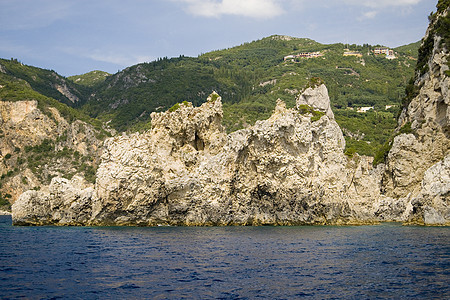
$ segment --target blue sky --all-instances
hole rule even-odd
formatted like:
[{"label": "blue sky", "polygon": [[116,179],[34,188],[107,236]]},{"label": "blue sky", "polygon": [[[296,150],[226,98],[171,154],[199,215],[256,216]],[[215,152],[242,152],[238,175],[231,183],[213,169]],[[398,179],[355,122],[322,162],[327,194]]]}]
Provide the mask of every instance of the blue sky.
[{"label": "blue sky", "polygon": [[154,60],[160,57],[194,56],[214,50],[228,48],[275,34],[310,38],[322,43],[378,44],[394,47],[417,41],[422,38],[428,25],[427,17],[435,8],[438,0],[247,0],[40,0],[0,0],[0,58],[16,58],[26,64],[54,70],[65,76],[80,74],[99,69],[112,73],[137,63]]}]

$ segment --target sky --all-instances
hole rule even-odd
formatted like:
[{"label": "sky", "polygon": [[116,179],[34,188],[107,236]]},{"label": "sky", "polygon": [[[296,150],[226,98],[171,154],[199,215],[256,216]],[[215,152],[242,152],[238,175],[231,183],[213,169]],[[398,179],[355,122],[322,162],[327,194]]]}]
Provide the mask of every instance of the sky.
[{"label": "sky", "polygon": [[276,34],[311,39],[326,44],[337,43],[381,45],[395,47],[418,41],[424,36],[428,23],[427,15],[436,10],[436,0],[206,0],[0,0],[0,58],[16,58],[25,64],[53,70],[64,76],[78,75],[94,70],[101,70],[112,73],[141,62],[150,62],[161,57],[196,56],[210,51],[228,48]]}]

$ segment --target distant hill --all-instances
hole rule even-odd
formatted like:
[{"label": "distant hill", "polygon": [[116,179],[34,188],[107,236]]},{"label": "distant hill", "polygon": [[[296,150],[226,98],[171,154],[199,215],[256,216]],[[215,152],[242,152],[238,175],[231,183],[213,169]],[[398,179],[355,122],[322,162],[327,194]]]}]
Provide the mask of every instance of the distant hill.
[{"label": "distant hill", "polygon": [[[21,62],[16,59],[12,59],[8,60],[4,59],[0,59],[0,80],[5,83],[9,82],[11,80],[17,84],[21,81],[26,84],[29,88],[38,93],[47,97],[52,98],[73,107],[82,105],[87,99],[88,91],[82,86],[76,85],[69,80],[52,70],[48,70],[22,64]],[[28,95],[21,93],[15,94],[13,93],[8,96],[20,100]],[[4,89],[1,93],[5,93]]]},{"label": "distant hill", "polygon": [[96,70],[80,75],[72,76],[68,77],[68,79],[77,84],[90,87],[93,87],[104,81],[107,77],[112,75],[108,73],[103,71]]},{"label": "distant hill", "polygon": [[408,55],[416,59],[418,59],[418,50],[421,44],[421,40],[417,42],[413,43],[395,48],[393,49],[396,51],[404,55]]},{"label": "distant hill", "polygon": [[49,108],[53,107],[57,109],[67,121],[80,120],[91,124],[100,130],[103,124],[77,109],[86,101],[89,90],[73,83],[69,80],[53,71],[25,65],[14,59],[8,60],[0,59],[0,101],[10,101],[37,100],[39,109],[50,116]]}]

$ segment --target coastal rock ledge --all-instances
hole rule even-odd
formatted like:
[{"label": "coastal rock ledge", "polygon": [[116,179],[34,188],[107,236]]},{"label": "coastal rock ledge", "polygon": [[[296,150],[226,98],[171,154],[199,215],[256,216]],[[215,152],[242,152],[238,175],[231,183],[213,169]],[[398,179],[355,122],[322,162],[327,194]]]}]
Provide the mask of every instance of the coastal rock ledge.
[{"label": "coastal rock ledge", "polygon": [[144,226],[167,225],[205,226],[214,225],[287,225],[320,224],[371,224],[384,221],[391,221],[439,225],[449,224],[450,212],[448,208],[450,157],[436,163],[424,172],[420,187],[413,193],[396,197],[394,193],[384,194],[382,184],[387,175],[385,164],[372,167],[372,158],[355,155],[352,159],[344,155],[345,140],[330,108],[328,93],[324,84],[306,89],[297,99],[296,108],[286,108],[286,104],[279,99],[271,117],[252,126],[227,135],[222,126],[222,104],[220,96],[214,92],[200,108],[186,102],[166,112],[152,114],[152,131],[113,137],[105,141],[101,163],[97,172],[95,186],[91,186],[78,176],[72,179],[54,178],[48,188],[23,193],[12,207],[13,223],[17,225],[129,225]]}]

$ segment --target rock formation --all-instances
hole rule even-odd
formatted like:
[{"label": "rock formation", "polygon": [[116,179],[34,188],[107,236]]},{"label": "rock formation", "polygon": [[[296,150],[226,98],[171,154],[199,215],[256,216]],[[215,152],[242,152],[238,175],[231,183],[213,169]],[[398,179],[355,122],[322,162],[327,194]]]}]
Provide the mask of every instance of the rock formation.
[{"label": "rock formation", "polygon": [[[329,100],[326,87],[322,85],[315,88],[308,88],[297,100],[297,109],[288,109],[280,99],[272,116],[267,120],[257,122],[254,126],[226,135],[221,125],[222,113],[221,98],[214,92],[203,105],[195,108],[189,103],[179,105],[178,109],[152,115],[152,131],[147,133],[117,136],[105,141],[102,160],[98,170],[95,191],[58,178],[53,179],[48,191],[30,191],[23,194],[13,206],[14,222],[18,224],[103,225],[244,225],[275,224],[283,225],[302,224],[350,224],[373,223],[380,219],[374,214],[380,210],[380,204],[372,201],[379,198],[381,171],[373,169],[369,158],[359,157],[355,160],[349,160],[343,153],[345,141],[329,107]],[[38,212],[30,207],[41,207]]]},{"label": "rock formation", "polygon": [[[432,197],[433,207],[440,211],[447,205],[438,194],[448,186],[448,160],[428,171],[423,190],[416,198],[384,196],[381,184],[385,171],[384,165],[372,168],[372,158],[356,156],[351,160],[344,155],[345,141],[330,109],[326,86],[306,89],[297,99],[297,109],[288,109],[280,99],[271,117],[248,128],[226,135],[221,125],[222,113],[221,98],[214,92],[203,105],[195,108],[189,103],[180,104],[169,111],[152,115],[152,130],[146,133],[117,136],[105,141],[101,163],[98,169],[95,190],[78,179],[70,181],[55,177],[47,190],[25,192],[13,206],[14,224],[103,225],[255,225],[266,224],[289,225],[312,224],[367,224],[383,221],[406,221],[420,211],[413,211],[413,204]],[[429,223],[445,223],[447,218],[424,206],[422,215],[428,215]],[[433,182],[434,176],[441,178],[440,185]]]},{"label": "rock formation", "polygon": [[[0,101],[0,174],[2,178],[2,184],[0,188],[0,197],[8,194],[12,203],[24,192],[29,189],[40,188],[48,184],[51,177],[74,172],[75,164],[80,164],[85,157],[85,165],[91,165],[97,163],[101,150],[101,141],[97,138],[98,132],[93,126],[77,119],[70,123],[64,118],[56,108],[50,107],[44,112],[36,100],[29,101]],[[51,160],[47,159],[46,148],[38,153],[32,152],[43,144],[51,148],[51,154],[58,154]],[[77,153],[78,157],[73,159],[68,150],[72,153]]]},{"label": "rock formation", "polygon": [[450,192],[448,176],[448,161],[450,153],[450,95],[449,91],[450,79],[448,75],[449,69],[449,45],[445,43],[437,28],[440,19],[448,17],[449,8],[448,7],[436,13],[428,29],[420,50],[423,69],[428,71],[417,70],[414,84],[417,94],[404,109],[399,119],[399,129],[410,125],[412,133],[398,135],[395,139],[386,161],[386,171],[383,177],[383,190],[387,196],[398,198],[406,198],[412,205],[412,210],[409,219],[411,223],[426,224],[442,224],[450,222]]},{"label": "rock formation", "polygon": [[[38,191],[28,191],[22,194],[12,207],[14,224],[99,225],[239,225],[368,224],[385,221],[397,221],[413,224],[450,225],[450,169],[448,47],[431,28],[427,34],[433,39],[432,53],[426,57],[427,72],[418,72],[415,85],[417,92],[402,112],[397,132],[410,127],[409,133],[397,134],[384,163],[373,168],[371,158],[356,155],[351,159],[344,155],[345,140],[331,110],[327,90],[323,83],[306,89],[298,96],[296,108],[290,109],[279,99],[271,117],[248,128],[227,135],[222,127],[222,105],[220,96],[214,92],[201,107],[195,107],[186,102],[176,105],[166,112],[152,114],[152,130],[145,133],[124,134],[105,140],[100,166],[97,170],[95,188],[76,176],[70,181],[59,177],[53,178],[50,185]],[[445,17],[449,13],[447,8],[437,17]]]}]

